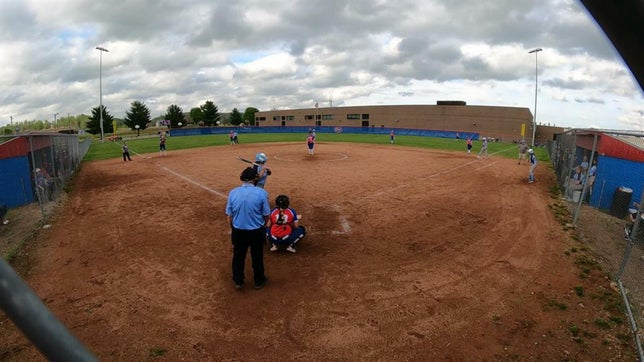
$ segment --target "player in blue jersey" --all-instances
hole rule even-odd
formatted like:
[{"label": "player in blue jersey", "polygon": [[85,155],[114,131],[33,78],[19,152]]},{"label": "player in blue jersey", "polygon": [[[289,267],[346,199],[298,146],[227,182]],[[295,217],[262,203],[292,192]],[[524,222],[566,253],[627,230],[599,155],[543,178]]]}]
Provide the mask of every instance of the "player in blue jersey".
[{"label": "player in blue jersey", "polygon": [[529,154],[528,158],[530,165],[529,176],[528,183],[533,183],[535,180],[534,175],[534,171],[537,166],[537,159],[533,149],[528,149],[528,154]]},{"label": "player in blue jersey", "polygon": [[272,174],[270,168],[266,164],[268,159],[265,153],[257,153],[255,159],[255,163],[254,161],[253,167],[257,173],[257,180],[255,185],[264,189],[268,176]]}]

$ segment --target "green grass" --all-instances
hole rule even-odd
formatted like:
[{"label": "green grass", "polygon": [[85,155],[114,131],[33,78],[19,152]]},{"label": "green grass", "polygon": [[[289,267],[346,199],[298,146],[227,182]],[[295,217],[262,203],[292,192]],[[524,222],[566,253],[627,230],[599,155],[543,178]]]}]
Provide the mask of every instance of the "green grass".
[{"label": "green grass", "polygon": [[[395,146],[401,146],[466,152],[466,145],[464,140],[457,141],[454,139],[413,136],[396,136]],[[204,147],[225,145],[229,144],[229,138],[227,134],[218,134],[214,135],[182,136],[174,136],[168,137],[166,144],[169,152],[175,150]],[[344,142],[378,144],[389,144],[389,135],[359,134],[347,134],[317,133],[317,142]],[[305,142],[305,134],[299,133],[260,133],[256,134],[239,134],[240,143],[296,142]],[[101,160],[121,157],[121,142],[107,142],[94,141],[83,161]],[[131,153],[153,153],[158,151],[158,140],[157,136],[134,138],[127,141]],[[488,143],[488,154],[508,158],[518,158],[518,148],[517,144],[499,143]],[[546,150],[538,147],[535,152],[539,161],[548,161],[548,156]],[[476,154],[480,149],[481,141],[474,141],[472,152]]]},{"label": "green grass", "polygon": [[568,306],[564,303],[559,302],[553,299],[550,299],[544,307],[544,310],[558,309],[559,310],[567,310]]},{"label": "green grass", "polygon": [[159,357],[164,356],[167,352],[167,350],[163,348],[159,347],[155,347],[150,349],[149,354],[150,357]]},{"label": "green grass", "polygon": [[584,288],[581,286],[576,286],[574,289],[577,296],[582,297],[584,296]]}]

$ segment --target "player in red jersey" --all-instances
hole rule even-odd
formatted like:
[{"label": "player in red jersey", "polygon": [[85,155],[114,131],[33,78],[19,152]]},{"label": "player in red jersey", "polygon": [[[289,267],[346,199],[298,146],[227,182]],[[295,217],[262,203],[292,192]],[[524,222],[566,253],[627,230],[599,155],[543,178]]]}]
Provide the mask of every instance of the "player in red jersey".
[{"label": "player in red jersey", "polygon": [[299,216],[295,210],[289,207],[289,198],[285,195],[278,195],[275,201],[276,206],[271,212],[267,226],[267,233],[268,239],[271,244],[270,251],[277,251],[280,246],[287,245],[286,250],[293,253],[297,252],[295,248],[300,241],[305,236],[306,232],[304,226],[299,226]]}]

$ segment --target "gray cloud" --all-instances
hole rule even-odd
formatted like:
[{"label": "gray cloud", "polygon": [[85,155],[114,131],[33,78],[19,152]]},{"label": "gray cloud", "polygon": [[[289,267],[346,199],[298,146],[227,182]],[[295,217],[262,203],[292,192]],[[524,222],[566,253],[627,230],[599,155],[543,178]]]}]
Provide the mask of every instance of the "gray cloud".
[{"label": "gray cloud", "polygon": [[177,104],[186,111],[210,99],[223,111],[253,107],[263,109],[311,107],[315,100],[326,103],[332,93],[334,106],[361,104],[434,103],[438,98],[463,99],[472,104],[531,107],[534,88],[534,58],[527,50],[540,46],[545,50],[539,54],[540,118],[554,123],[573,122],[567,114],[577,114],[596,123],[644,124],[641,113],[642,95],[610,43],[579,3],[574,1],[499,0],[493,2],[432,0],[428,1],[392,0],[323,1],[245,0],[234,2],[219,0],[156,1],[136,0],[114,3],[85,0],[62,0],[46,10],[35,2],[0,0],[0,52],[0,76],[5,87],[0,88],[0,125],[7,123],[10,115],[16,119],[49,119],[54,112],[76,114],[87,113],[98,104],[99,51],[93,49],[100,44],[111,51],[102,55],[104,105],[115,115],[123,116],[133,100],[148,102],[154,116],[164,113],[170,104]]}]

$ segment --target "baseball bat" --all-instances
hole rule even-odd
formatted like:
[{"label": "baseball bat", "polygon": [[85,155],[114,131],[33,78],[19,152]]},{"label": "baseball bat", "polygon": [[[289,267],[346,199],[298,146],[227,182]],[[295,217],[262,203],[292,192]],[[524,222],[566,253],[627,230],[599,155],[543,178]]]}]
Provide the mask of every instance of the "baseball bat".
[{"label": "baseball bat", "polygon": [[238,158],[239,160],[247,163],[254,164],[254,162],[246,159],[239,156],[237,156],[237,160]]},{"label": "baseball bat", "polygon": [[[257,163],[246,159],[239,156],[237,156],[237,160],[238,158],[240,161],[248,163],[253,165],[254,166],[258,165],[257,164]],[[270,169],[267,169],[266,171],[267,175],[271,175],[272,173]]]}]

